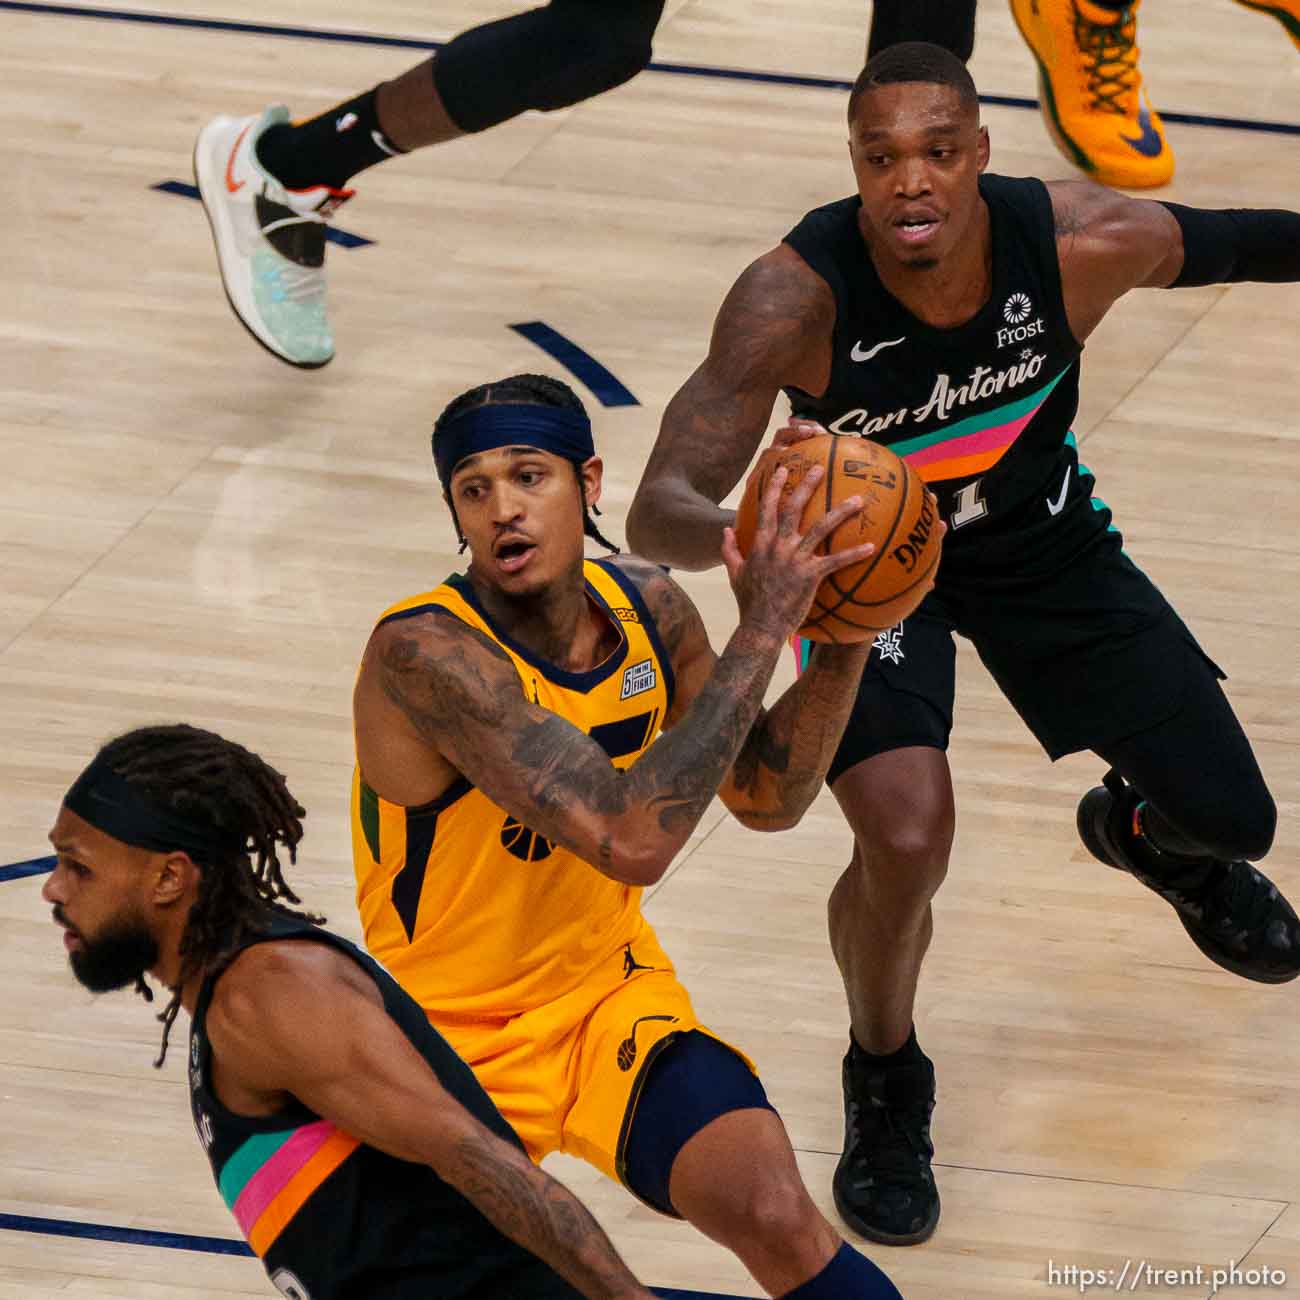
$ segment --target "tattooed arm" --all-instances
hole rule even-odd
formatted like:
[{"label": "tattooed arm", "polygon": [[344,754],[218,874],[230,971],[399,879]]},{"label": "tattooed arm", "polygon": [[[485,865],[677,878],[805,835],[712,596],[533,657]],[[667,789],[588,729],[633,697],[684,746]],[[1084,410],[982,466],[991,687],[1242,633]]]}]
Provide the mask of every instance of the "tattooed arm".
[{"label": "tattooed arm", "polygon": [[718,313],[707,358],[667,406],[655,446],[629,512],[626,528],[631,549],[645,557],[687,569],[706,569],[720,563],[723,529],[732,522],[732,512],[717,506],[742,476],[763,436],[780,388],[788,383],[816,395],[824,391],[830,376],[830,343],[836,308],[830,287],[786,244],[757,259],[737,280]]},{"label": "tattooed arm", "polygon": [[1072,333],[1082,343],[1119,298],[1136,287],[1168,287],[1183,267],[1183,237],[1176,219],[1162,203],[1132,198],[1087,181],[1054,182],[1048,186],[1053,209],[1064,300]]},{"label": "tattooed arm", "polygon": [[496,643],[448,614],[430,613],[383,624],[375,631],[363,663],[359,691],[372,676],[425,743],[471,783],[533,831],[568,848],[610,877],[635,886],[656,882],[688,838],[727,775],[748,736],[781,650],[806,613],[818,584],[829,572],[864,559],[871,548],[859,547],[828,556],[815,553],[820,542],[862,506],[859,498],[848,499],[801,535],[798,521],[822,474],[818,467],[782,498],[785,470],[774,473],[763,501],[751,554],[743,562],[729,533],[724,553],[742,618],[721,656],[707,664],[673,729],[624,772],[614,767],[599,744],[561,717],[527,699],[512,661]]},{"label": "tattooed arm", "polygon": [[213,1084],[222,1103],[245,1114],[272,1114],[292,1097],[361,1142],[402,1160],[428,1165],[510,1239],[537,1256],[591,1300],[653,1300],[652,1294],[637,1282],[591,1215],[564,1187],[534,1166],[520,1147],[483,1124],[445,1089],[431,1066],[387,1012],[375,981],[350,958],[325,944],[298,940],[258,945],[241,953],[218,981],[206,1023],[213,1054]]},{"label": "tattooed arm", "polygon": [[[846,724],[870,648],[870,641],[854,646],[817,646],[807,671],[768,710],[760,710],[718,794],[730,811],[749,828],[770,831],[787,829],[798,822],[819,791]],[[664,723],[665,731],[674,727],[711,671],[716,658],[697,610],[682,588],[658,567],[630,557],[616,561],[640,587],[672,662],[677,685],[673,707]]]}]

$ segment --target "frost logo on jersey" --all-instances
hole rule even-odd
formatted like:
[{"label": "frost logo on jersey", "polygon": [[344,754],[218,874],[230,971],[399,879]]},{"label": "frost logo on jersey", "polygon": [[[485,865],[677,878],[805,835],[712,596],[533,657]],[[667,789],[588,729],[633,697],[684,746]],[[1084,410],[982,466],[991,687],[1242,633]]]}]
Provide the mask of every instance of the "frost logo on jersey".
[{"label": "frost logo on jersey", "polygon": [[878,635],[873,643],[874,648],[878,650],[882,660],[887,659],[896,664],[901,664],[905,656],[901,643],[904,625],[901,623],[894,628],[883,631]]},{"label": "frost logo on jersey", "polygon": [[202,1072],[199,1065],[200,1049],[197,1035],[191,1035],[190,1049],[189,1085],[192,1093],[199,1091],[202,1085]]},{"label": "frost logo on jersey", "polygon": [[620,700],[626,700],[643,692],[654,689],[657,683],[657,676],[653,660],[647,659],[626,668],[622,681]]},{"label": "frost logo on jersey", "polygon": [[1013,293],[1004,304],[1003,314],[1010,327],[1002,327],[997,330],[997,347],[1001,348],[1016,343],[1021,343],[1044,332],[1044,325],[1041,316],[1032,321],[1028,320],[1032,310],[1032,302],[1025,293]]},{"label": "frost logo on jersey", "polygon": [[1032,310],[1032,303],[1025,293],[1014,293],[1009,297],[1004,306],[1004,319],[1011,324],[1019,324],[1027,320]]}]

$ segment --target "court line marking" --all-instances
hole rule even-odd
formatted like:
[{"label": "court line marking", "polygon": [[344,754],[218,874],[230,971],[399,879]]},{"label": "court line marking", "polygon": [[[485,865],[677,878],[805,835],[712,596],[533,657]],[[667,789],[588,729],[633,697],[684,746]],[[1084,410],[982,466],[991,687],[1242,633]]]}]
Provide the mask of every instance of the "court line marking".
[{"label": "court line marking", "polygon": [[[0,1213],[0,1230],[95,1240],[124,1244],[234,1256],[256,1257],[243,1240],[126,1227],[69,1220]],[[664,1300],[742,1300],[744,1298],[711,1293],[655,1287],[656,1294]]]},{"label": "court line marking", "polygon": [[586,385],[605,407],[639,406],[638,399],[605,367],[581,347],[550,326],[539,320],[512,324],[508,327],[538,347],[567,369]]},{"label": "court line marking", "polygon": [[[326,239],[347,248],[354,248],[374,245],[376,241],[341,229],[331,224],[326,227]],[[174,180],[166,180],[150,186],[153,190],[195,200],[200,200],[200,194],[196,185]]]},{"label": "court line marking", "polygon": [[[131,22],[243,34],[432,51],[439,50],[448,42],[390,35],[211,18],[200,18],[145,11],[52,3],[41,0],[0,0],[0,10],[48,15]],[[649,71],[673,75],[732,80],[847,92],[853,82],[839,78],[654,61],[647,66]],[[1160,110],[1165,122],[1202,127],[1300,136],[1300,124],[1173,111]],[[1025,97],[983,93],[978,98],[986,105],[1037,111],[1039,101]]]}]

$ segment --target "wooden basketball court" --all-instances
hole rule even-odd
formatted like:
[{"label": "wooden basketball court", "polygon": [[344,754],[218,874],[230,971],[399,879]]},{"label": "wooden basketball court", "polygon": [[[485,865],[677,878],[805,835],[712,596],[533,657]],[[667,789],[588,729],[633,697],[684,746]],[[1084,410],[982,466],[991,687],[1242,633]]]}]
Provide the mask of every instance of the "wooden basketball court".
[{"label": "wooden basketball court", "polygon": [[[362,11],[335,1],[173,0],[151,20],[0,3],[0,86],[7,199],[0,253],[0,713],[0,864],[40,859],[59,796],[99,742],[138,723],[183,720],[214,727],[267,755],[311,812],[295,885],[342,933],[357,935],[347,829],[350,681],[374,616],[459,566],[427,448],[432,415],[464,387],[522,369],[568,374],[512,325],[541,321],[601,362],[637,400],[607,408],[583,385],[606,464],[606,524],[616,540],[665,402],[703,354],[715,306],[740,269],[813,206],[851,191],[840,89],[860,67],[867,18],[860,0],[669,0],[655,59],[704,71],[654,71],[578,109],[538,116],[367,173],[338,223],[372,244],[330,248],[338,359],[322,372],[296,373],[254,347],[226,308],[201,207],[184,193],[194,132],[214,112],[249,113],[283,98],[298,115],[314,112],[418,61],[418,48],[249,30],[250,23],[436,41],[513,4],[377,0]],[[964,646],[952,757],[959,799],[958,837],[920,993],[918,1031],[940,1074],[935,1129],[944,1217],[933,1241],[918,1249],[871,1249],[910,1300],[1002,1300],[1079,1292],[1085,1269],[1114,1271],[1094,1289],[1206,1298],[1214,1269],[1269,1270],[1265,1295],[1300,1296],[1300,1039],[1295,986],[1252,986],[1204,961],[1163,903],[1087,857],[1072,829],[1076,798],[1102,771],[1087,755],[1051,766]],[[1136,561],[1159,582],[1224,669],[1282,816],[1269,873],[1300,896],[1300,286],[1242,286],[1139,294],[1121,305],[1088,345],[1078,435]],[[270,1293],[256,1261],[214,1251],[237,1237],[189,1124],[182,1052],[155,1073],[156,1022],[132,995],[93,1000],[73,982],[40,892],[39,866],[0,874],[0,1298],[173,1300]],[[793,833],[747,833],[716,805],[647,908],[711,1024],[755,1055],[823,1206],[841,1141],[839,1070],[848,1020],[825,934],[825,898],[850,849],[835,803],[826,795]],[[1206,206],[1300,206],[1300,58],[1277,24],[1225,0],[1147,0],[1141,19],[1144,72],[1160,109],[1246,125],[1170,124],[1180,171],[1166,197]],[[685,1226],[664,1221],[575,1161],[558,1159],[553,1171],[581,1192],[648,1283],[733,1297],[759,1294],[735,1261]],[[1034,67],[1001,0],[985,0],[973,71],[987,95],[1034,97]],[[995,171],[1067,175],[1034,110],[988,105]],[[724,576],[686,576],[719,642],[735,621]],[[774,81],[723,76],[725,69],[780,74]]]}]

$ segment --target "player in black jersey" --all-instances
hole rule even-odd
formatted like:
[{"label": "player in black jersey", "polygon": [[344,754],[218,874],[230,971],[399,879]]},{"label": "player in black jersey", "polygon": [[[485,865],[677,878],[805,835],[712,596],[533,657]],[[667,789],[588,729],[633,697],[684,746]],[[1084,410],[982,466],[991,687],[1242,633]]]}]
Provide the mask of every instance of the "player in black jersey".
[{"label": "player in black jersey", "polygon": [[1081,344],[1127,290],[1249,280],[1300,281],[1300,215],[1276,211],[1207,211],[1128,198],[1090,184],[984,176],[990,148],[968,72],[936,46],[901,43],[868,62],[849,99],[850,152],[859,194],[809,213],[781,244],[744,271],[721,307],[707,358],[672,401],[626,524],[637,552],[688,569],[715,566],[730,513],[716,506],[747,466],[783,388],[798,419],[777,438],[794,439],[816,425],[885,442],[915,465],[938,496],[949,531],[935,589],[905,627],[881,637],[862,679],[857,705],[827,779],[856,837],[852,860],[830,897],[830,935],[849,998],[853,1036],[844,1065],[847,1139],[834,1184],[837,1206],[850,1225],[876,1240],[904,1244],[927,1238],[939,1218],[929,1127],[935,1075],[912,1026],[917,977],[932,931],[930,902],[946,871],[955,817],[946,750],[952,717],[955,631],[967,637],[1051,758],[1091,748],[1112,767],[1103,785],[1084,796],[1077,820],[1087,848],[1167,899],[1199,949],[1230,972],[1279,983],[1300,974],[1297,916],[1271,883],[1249,864],[1269,851],[1277,814],[1247,740],[1218,684],[1221,675],[1159,592],[1128,559],[1072,437]]},{"label": "player in black jersey", "polygon": [[367,1300],[556,1300],[580,1296],[654,1300],[629,1272],[594,1220],[571,1194],[536,1167],[473,1075],[399,986],[366,954],[283,904],[298,901],[281,874],[277,845],[293,860],[304,814],[277,773],[250,751],[209,732],[180,725],[138,729],[107,744],[69,790],[51,833],[58,861],[42,892],[62,926],[74,974],[95,993],[132,984],[150,997],[146,971],[174,991],[164,1021],[162,1062],[172,1021],[181,1006],[192,1016],[189,1075],[194,1120],[221,1192],[278,1290],[296,1300],[364,1295]]}]

